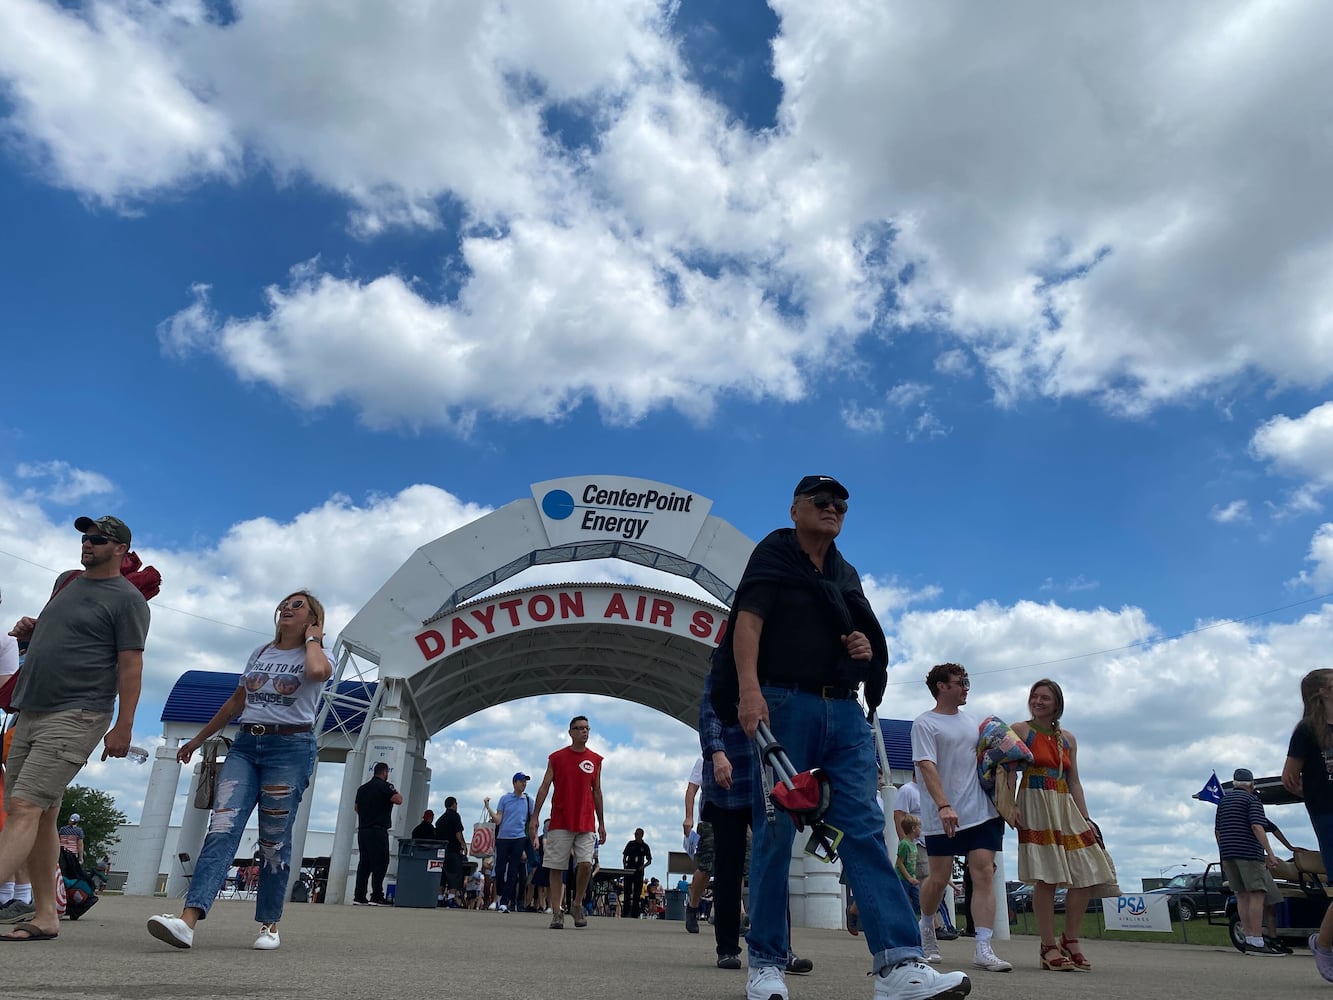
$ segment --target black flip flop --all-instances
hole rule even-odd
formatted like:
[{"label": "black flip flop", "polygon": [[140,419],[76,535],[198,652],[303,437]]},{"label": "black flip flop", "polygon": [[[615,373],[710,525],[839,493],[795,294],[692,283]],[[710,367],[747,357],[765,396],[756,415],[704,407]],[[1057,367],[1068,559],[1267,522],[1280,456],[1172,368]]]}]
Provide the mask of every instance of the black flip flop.
[{"label": "black flip flop", "polygon": [[13,926],[10,931],[22,931],[30,936],[24,937],[13,937],[6,934],[0,934],[0,941],[18,943],[33,941],[44,941],[53,940],[59,937],[58,933],[50,933],[46,932],[31,922],[22,922]]}]

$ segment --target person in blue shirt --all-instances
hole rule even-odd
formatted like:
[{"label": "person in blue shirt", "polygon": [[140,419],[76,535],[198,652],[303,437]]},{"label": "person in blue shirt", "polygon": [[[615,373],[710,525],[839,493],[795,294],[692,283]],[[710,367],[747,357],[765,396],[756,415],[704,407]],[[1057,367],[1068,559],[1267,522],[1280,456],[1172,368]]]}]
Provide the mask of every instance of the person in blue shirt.
[{"label": "person in blue shirt", "polygon": [[519,908],[521,881],[526,881],[527,859],[531,835],[529,827],[533,804],[526,792],[529,775],[519,770],[512,777],[513,791],[502,796],[496,809],[489,814],[496,825],[496,879],[500,887],[497,908],[500,912],[509,912]]}]

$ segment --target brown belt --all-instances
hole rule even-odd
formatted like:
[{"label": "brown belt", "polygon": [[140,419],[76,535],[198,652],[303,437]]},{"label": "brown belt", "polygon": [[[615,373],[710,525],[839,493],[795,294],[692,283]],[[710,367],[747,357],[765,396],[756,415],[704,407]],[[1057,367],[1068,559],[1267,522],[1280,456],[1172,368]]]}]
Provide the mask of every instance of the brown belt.
[{"label": "brown belt", "polygon": [[265,724],[244,724],[240,726],[241,731],[247,734],[256,736],[269,735],[288,735],[309,732],[313,730],[313,724],[291,725]]}]

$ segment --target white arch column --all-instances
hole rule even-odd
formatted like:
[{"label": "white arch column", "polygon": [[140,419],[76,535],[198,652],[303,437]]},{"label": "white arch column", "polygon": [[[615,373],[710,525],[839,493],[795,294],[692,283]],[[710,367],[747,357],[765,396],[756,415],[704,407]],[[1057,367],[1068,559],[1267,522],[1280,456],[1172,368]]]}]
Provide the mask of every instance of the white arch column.
[{"label": "white arch column", "polygon": [[314,797],[314,788],[320,762],[316,759],[307,787],[301,799],[293,826],[291,836],[292,843],[290,869],[285,899],[290,901],[293,888],[300,878],[305,843],[307,835],[312,802]]},{"label": "white arch column", "polygon": [[177,748],[173,745],[161,745],[157,749],[145,796],[137,837],[127,853],[128,875],[124,890],[126,895],[151,895],[155,892],[160,865],[170,824],[170,819],[180,775],[181,765],[176,759]]},{"label": "white arch column", "polygon": [[360,777],[365,771],[366,754],[358,749],[349,752],[346,757],[342,787],[333,844],[331,851],[329,872],[325,899],[327,904],[340,904],[349,900],[348,883],[351,868],[356,827],[356,818],[353,808],[357,789],[361,783]]},{"label": "white arch column", "polygon": [[195,808],[194,799],[200,780],[203,768],[202,761],[194,765],[176,845],[169,862],[169,871],[166,887],[167,897],[174,897],[182,894],[186,888],[186,883],[177,854],[188,851],[193,863],[197,861],[212,810]]}]

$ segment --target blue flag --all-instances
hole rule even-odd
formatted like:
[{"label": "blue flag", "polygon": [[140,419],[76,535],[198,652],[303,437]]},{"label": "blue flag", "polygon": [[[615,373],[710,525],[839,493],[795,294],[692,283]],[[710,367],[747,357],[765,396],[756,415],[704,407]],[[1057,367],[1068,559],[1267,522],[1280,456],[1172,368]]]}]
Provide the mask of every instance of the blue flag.
[{"label": "blue flag", "polygon": [[1199,792],[1195,793],[1192,797],[1201,801],[1209,802],[1215,805],[1220,803],[1222,795],[1221,785],[1214,770],[1210,777]]}]

